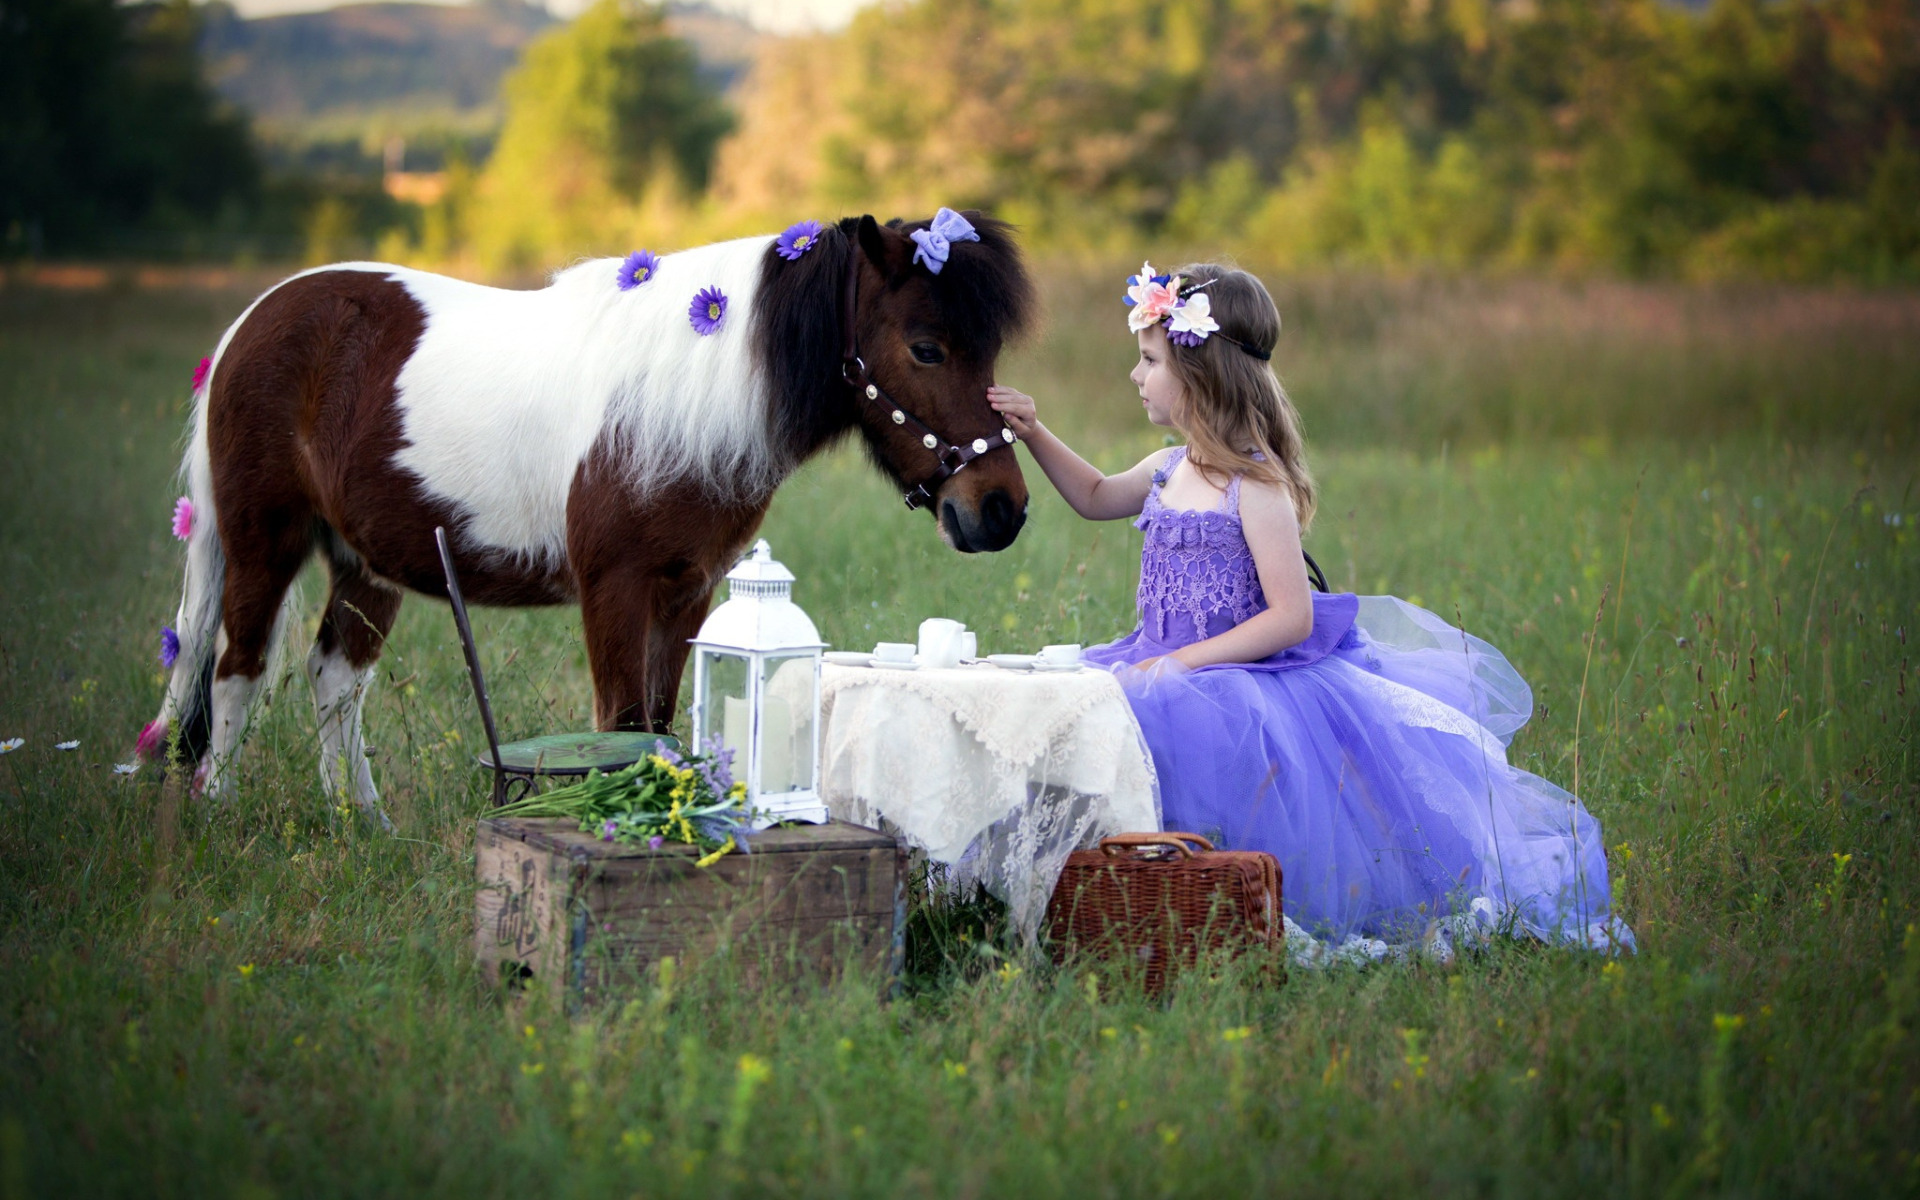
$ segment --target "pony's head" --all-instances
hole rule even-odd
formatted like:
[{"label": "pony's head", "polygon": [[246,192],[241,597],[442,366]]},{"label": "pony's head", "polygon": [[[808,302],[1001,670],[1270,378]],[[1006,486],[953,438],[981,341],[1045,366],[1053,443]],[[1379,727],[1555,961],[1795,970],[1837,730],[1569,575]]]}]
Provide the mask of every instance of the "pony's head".
[{"label": "pony's head", "polygon": [[857,345],[870,377],[912,421],[891,421],[887,407],[854,399],[862,432],[875,462],[906,490],[927,479],[939,467],[935,455],[924,443],[927,428],[952,446],[988,448],[934,488],[929,504],[943,540],[959,552],[1000,551],[1012,543],[1024,523],[1029,495],[1012,445],[1003,440],[1004,421],[986,402],[1000,349],[1025,330],[1034,310],[1033,288],[1007,224],[975,212],[964,213],[980,240],[952,242],[942,269],[936,274],[914,260],[916,244],[910,235],[929,226],[929,221],[877,223],[870,215],[841,223],[858,249]]},{"label": "pony's head", "polygon": [[[776,435],[795,464],[845,432],[858,429],[875,464],[934,514],[942,539],[961,552],[997,551],[1011,544],[1024,522],[1028,493],[1002,420],[986,400],[1001,347],[1024,331],[1035,309],[1033,289],[1007,224],[971,211],[963,214],[979,240],[952,239],[938,273],[915,261],[915,233],[930,228],[932,221],[878,223],[870,216],[843,219],[792,261],[768,246],[756,298],[756,357],[776,399]],[[848,325],[859,367],[847,372]],[[857,301],[850,321],[844,313],[849,279]],[[953,452],[944,460],[952,472],[942,473],[941,447]]]}]

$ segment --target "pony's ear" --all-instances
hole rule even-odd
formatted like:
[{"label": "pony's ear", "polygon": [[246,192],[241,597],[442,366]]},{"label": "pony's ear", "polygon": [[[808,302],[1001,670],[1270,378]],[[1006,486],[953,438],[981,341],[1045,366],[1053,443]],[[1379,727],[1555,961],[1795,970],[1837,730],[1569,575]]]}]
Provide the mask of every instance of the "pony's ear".
[{"label": "pony's ear", "polygon": [[861,217],[858,226],[857,237],[863,252],[889,282],[899,279],[911,265],[914,245],[910,238],[896,229],[881,225],[868,213]]}]

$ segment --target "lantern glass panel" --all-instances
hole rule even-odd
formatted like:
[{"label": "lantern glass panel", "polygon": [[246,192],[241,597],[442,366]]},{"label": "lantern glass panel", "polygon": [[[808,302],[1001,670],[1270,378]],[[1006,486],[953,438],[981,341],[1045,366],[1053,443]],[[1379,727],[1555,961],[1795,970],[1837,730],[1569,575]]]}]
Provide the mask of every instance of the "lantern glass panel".
[{"label": "lantern glass panel", "polygon": [[701,649],[706,669],[706,704],[699,733],[702,748],[710,753],[717,741],[733,751],[735,776],[743,779],[748,755],[749,661],[743,657]]},{"label": "lantern glass panel", "polygon": [[798,790],[810,790],[813,784],[817,669],[817,651],[809,650],[792,656],[770,655],[762,661],[765,673],[763,755],[760,792],[769,795]]}]

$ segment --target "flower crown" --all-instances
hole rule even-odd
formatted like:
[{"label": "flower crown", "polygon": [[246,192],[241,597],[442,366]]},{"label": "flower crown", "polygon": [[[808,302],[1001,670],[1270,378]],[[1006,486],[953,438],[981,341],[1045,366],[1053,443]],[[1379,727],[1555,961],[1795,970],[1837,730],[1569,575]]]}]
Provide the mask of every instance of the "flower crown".
[{"label": "flower crown", "polygon": [[1254,357],[1267,362],[1272,354],[1223,332],[1211,315],[1209,297],[1203,290],[1215,281],[1191,283],[1184,277],[1156,273],[1148,261],[1137,276],[1129,276],[1125,302],[1132,310],[1128,315],[1128,328],[1135,333],[1162,322],[1168,323],[1168,340],[1181,346],[1196,347],[1215,333]]}]

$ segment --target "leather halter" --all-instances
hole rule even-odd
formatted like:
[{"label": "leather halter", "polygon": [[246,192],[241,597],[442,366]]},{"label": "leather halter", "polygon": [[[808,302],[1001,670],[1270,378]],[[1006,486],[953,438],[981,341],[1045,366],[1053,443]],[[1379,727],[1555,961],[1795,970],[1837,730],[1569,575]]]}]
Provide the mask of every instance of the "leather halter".
[{"label": "leather halter", "polygon": [[903,499],[910,511],[930,502],[939,486],[978,457],[1012,444],[1016,439],[1011,429],[1003,425],[997,439],[984,437],[956,447],[900,405],[872,380],[858,350],[856,324],[859,269],[862,251],[857,242],[852,245],[842,298],[841,317],[842,334],[842,378],[864,402],[881,410],[892,423],[919,433],[921,445],[935,457],[934,470],[904,492]]}]

